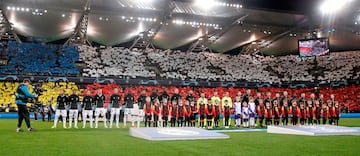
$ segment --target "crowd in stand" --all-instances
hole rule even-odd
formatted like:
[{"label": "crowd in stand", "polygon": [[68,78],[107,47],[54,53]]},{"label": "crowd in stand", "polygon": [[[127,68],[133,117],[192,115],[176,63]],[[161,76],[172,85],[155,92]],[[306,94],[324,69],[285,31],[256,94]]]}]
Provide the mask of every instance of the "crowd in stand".
[{"label": "crowd in stand", "polygon": [[65,76],[66,75],[76,75],[80,74],[79,70],[74,63],[79,60],[79,55],[76,46],[45,45],[37,43],[20,43],[13,41],[7,42],[7,47],[5,51],[7,61],[6,65],[0,65],[0,74],[23,75],[44,75],[48,76],[55,75]]},{"label": "crowd in stand", "polygon": [[281,56],[277,57],[271,56],[249,55],[229,55],[217,53],[200,52],[200,53],[173,51],[168,50],[162,51],[156,51],[151,50],[143,52],[121,48],[110,48],[95,50],[97,49],[86,46],[79,46],[80,58],[88,65],[84,71],[83,76],[97,77],[104,76],[123,76],[131,78],[142,77],[153,78],[191,80],[228,81],[239,81],[262,82],[278,83],[285,82],[313,82],[318,80],[318,82],[341,81],[355,79],[359,79],[360,71],[360,56],[357,51],[347,52],[332,53],[326,56],[302,58],[296,55]]},{"label": "crowd in stand", "polygon": [[[357,80],[360,78],[360,56],[358,51],[331,53],[329,55],[317,57],[300,57],[296,55],[279,56],[243,55],[230,55],[218,53],[201,52],[197,53],[166,50],[159,50],[149,49],[145,51],[134,49],[130,50],[122,47],[113,47],[101,48],[86,46],[68,46],[46,45],[35,43],[26,43],[8,42],[7,47],[4,54],[8,60],[7,65],[0,66],[0,74],[4,74],[19,75],[26,74],[50,76],[54,75],[65,76],[75,76],[81,74],[86,77],[107,77],[130,78],[170,79],[185,80],[231,81],[266,82],[272,83],[291,82],[325,82],[334,81]],[[87,65],[81,73],[74,63],[77,61],[82,61]]]},{"label": "crowd in stand", "polygon": [[92,77],[108,77],[112,76],[119,77],[128,77],[132,78],[141,77],[156,77],[155,73],[147,70],[145,66],[146,56],[139,52],[129,51],[123,48],[110,48],[104,49],[99,52],[96,51],[96,48],[85,46],[80,46],[79,48],[81,61],[83,61],[87,64],[87,68],[84,69],[83,76]]}]

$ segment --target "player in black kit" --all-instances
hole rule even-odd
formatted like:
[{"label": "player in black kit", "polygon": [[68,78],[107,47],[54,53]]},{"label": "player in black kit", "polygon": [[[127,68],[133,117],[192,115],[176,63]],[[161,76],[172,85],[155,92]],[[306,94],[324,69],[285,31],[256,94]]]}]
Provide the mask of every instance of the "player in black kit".
[{"label": "player in black kit", "polygon": [[119,94],[118,95],[118,90],[116,87],[114,90],[113,96],[112,94],[110,98],[111,110],[110,124],[110,128],[112,128],[113,121],[114,119],[114,114],[115,116],[116,124],[116,128],[119,128],[119,120],[120,112],[121,108],[120,103],[121,98]]},{"label": "player in black kit", "polygon": [[105,128],[107,128],[107,123],[106,119],[107,120],[105,115],[107,111],[104,107],[105,100],[105,96],[102,93],[102,89],[98,89],[96,96],[94,98],[95,103],[96,107],[95,112],[95,128],[98,128],[98,124],[99,116],[103,117],[104,127]]},{"label": "player in black kit", "polygon": [[92,109],[94,104],[94,100],[92,96],[91,97],[91,92],[88,90],[85,97],[83,99],[83,105],[84,109],[83,114],[83,128],[87,127],[86,126],[87,116],[89,116],[90,128],[93,128],[93,109]]},{"label": "player in black kit", "polygon": [[140,96],[139,95],[138,99],[139,113],[140,121],[143,121],[144,119],[145,113],[144,115],[144,110],[143,110],[146,100],[146,91],[147,90],[143,89]]},{"label": "player in black kit", "polygon": [[66,128],[66,120],[67,112],[65,108],[67,104],[68,100],[68,98],[65,94],[64,90],[62,90],[61,89],[60,94],[57,98],[57,103],[55,115],[54,126],[53,124],[52,128],[56,128],[59,116],[61,115],[62,117],[63,123],[63,127]]},{"label": "player in black kit", "polygon": [[74,128],[78,128],[77,124],[78,122],[78,111],[79,97],[76,92],[76,90],[73,90],[73,94],[69,96],[68,100],[69,100],[70,109],[69,114],[69,128],[73,127],[72,126],[72,120],[74,117]]},{"label": "player in black kit", "polygon": [[132,120],[132,125],[134,128],[134,121],[132,115],[133,117],[133,109],[134,99],[134,95],[132,94],[130,89],[129,89],[127,94],[124,99],[124,102],[126,106],[124,113],[123,123],[123,127],[126,128],[126,123],[129,118],[133,119]]}]

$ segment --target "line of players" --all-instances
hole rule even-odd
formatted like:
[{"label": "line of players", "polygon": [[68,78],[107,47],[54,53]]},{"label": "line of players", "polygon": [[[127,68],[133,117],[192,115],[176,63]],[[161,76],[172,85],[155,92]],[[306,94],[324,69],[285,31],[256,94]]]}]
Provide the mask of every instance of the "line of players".
[{"label": "line of players", "polygon": [[[219,127],[220,117],[223,116],[223,123],[226,129],[230,126],[231,117],[234,116],[234,122],[236,127],[255,127],[257,122],[262,128],[264,120],[266,125],[288,125],[291,119],[291,125],[296,125],[300,122],[301,125],[310,124],[321,124],[320,120],[322,119],[322,124],[326,124],[328,120],[330,124],[338,124],[340,112],[339,103],[334,100],[334,95],[330,96],[329,100],[325,102],[323,95],[320,94],[318,99],[315,98],[315,94],[311,94],[307,101],[303,92],[298,100],[295,96],[289,98],[286,90],[281,98],[279,93],[275,93],[275,98],[271,98],[271,92],[266,92],[266,98],[263,99],[261,93],[258,92],[254,98],[251,94],[251,90],[249,88],[244,95],[239,91],[233,102],[227,91],[221,100],[216,91],[214,92],[214,96],[208,99],[206,98],[204,93],[200,93],[200,98],[196,100],[191,90],[184,101],[179,94],[178,89],[174,89],[174,95],[170,98],[165,89],[162,95],[158,96],[155,90],[151,96],[146,96],[146,90],[142,90],[136,104],[134,98],[130,90],[124,98],[124,105],[120,104],[121,98],[118,93],[118,89],[114,88],[114,93],[110,98],[110,103],[108,108],[104,108],[105,98],[100,88],[94,98],[88,90],[82,101],[82,108],[83,128],[85,128],[87,116],[89,115],[90,127],[93,128],[93,114],[95,117],[95,128],[98,128],[99,115],[103,117],[104,127],[107,128],[107,120],[105,115],[110,109],[110,125],[111,129],[115,115],[116,127],[119,128],[119,117],[121,108],[124,112],[123,124],[125,128],[127,120],[131,120],[133,128],[136,121],[138,122],[138,126],[140,126],[140,121],[145,121],[145,126],[150,127],[152,122],[154,127],[167,127],[169,122],[171,127],[180,126],[196,126],[196,120],[199,127],[205,127],[205,122],[208,128],[212,128],[214,122],[214,127]],[[69,128],[71,128],[73,117],[75,122],[75,128],[77,128],[78,108],[80,102],[75,90],[68,98],[62,90],[57,99],[57,104],[53,129],[56,128],[59,116],[63,116],[63,127],[66,128],[66,106],[69,106]]]},{"label": "line of players", "polygon": [[[208,99],[211,101],[215,101],[215,104],[207,103],[206,98],[203,98],[204,94],[199,98],[197,106],[194,101],[188,101],[187,99],[184,106],[180,101],[172,101],[172,105],[167,105],[166,99],[161,106],[158,100],[152,105],[149,97],[148,97],[144,108],[145,116],[145,126],[150,127],[151,120],[154,122],[154,126],[157,127],[159,122],[163,122],[162,126],[167,127],[167,119],[171,123],[170,127],[175,127],[176,121],[178,127],[185,126],[194,126],[197,118],[199,122],[199,127],[204,127],[204,121],[206,120],[208,128],[212,128],[212,123],[214,120],[214,126],[219,128],[220,115],[223,115],[223,119],[225,128],[228,128],[230,124],[229,121],[231,116],[234,115],[235,127],[241,127],[239,126],[255,128],[256,119],[262,128],[265,120],[265,125],[298,125],[299,123],[302,125],[325,124],[330,123],[328,124],[338,125],[340,114],[339,104],[337,101],[327,100],[326,103],[319,100],[305,100],[304,98],[288,100],[287,98],[283,98],[281,102],[279,99],[261,99],[259,95],[255,100],[252,96],[241,97],[241,92],[239,92],[234,101],[233,106],[229,105],[229,101],[225,98],[224,105],[220,106],[220,99]],[[162,121],[158,120],[162,117]],[[154,116],[153,120],[150,119]]]},{"label": "line of players", "polygon": [[[86,124],[87,117],[89,117],[90,127],[93,128],[93,116],[95,116],[95,128],[98,128],[98,123],[100,115],[103,120],[105,128],[108,128],[106,118],[106,113],[109,111],[104,107],[105,101],[105,95],[102,94],[102,90],[100,88],[94,97],[91,96],[91,92],[87,91],[86,95],[83,98],[82,105],[79,97],[76,93],[76,90],[74,90],[72,95],[66,96],[63,90],[60,91],[60,95],[57,98],[57,103],[55,109],[55,115],[54,124],[51,128],[56,128],[60,115],[62,118],[64,128],[67,128],[66,123],[66,118],[68,113],[69,115],[69,124],[68,128],[72,128],[72,119],[74,119],[74,128],[78,128],[78,117],[82,115],[83,123],[83,128],[85,128]],[[118,88],[114,89],[114,94],[110,98],[111,103],[110,107],[110,128],[112,128],[113,123],[115,115],[116,119],[116,127],[119,128],[120,103],[120,96],[118,93]],[[67,114],[67,108],[70,110]],[[81,107],[79,110],[79,106]]]},{"label": "line of players", "polygon": [[[258,106],[257,105],[257,110],[258,114],[260,127],[263,127],[263,121],[265,120],[265,125],[280,125],[280,119],[281,121],[281,125],[298,125],[299,123],[302,125],[312,125],[317,124],[317,125],[321,124],[321,119],[323,125],[328,123],[334,125],[338,125],[340,115],[340,111],[339,104],[336,100],[334,104],[330,99],[325,103],[321,104],[321,101],[317,100],[314,101],[314,106],[312,100],[304,101],[298,101],[294,100],[290,101],[286,100],[281,101],[283,105],[281,106],[279,105],[279,101],[276,100],[271,102],[267,102],[264,104],[263,100],[259,100],[260,102]],[[289,118],[291,121],[289,124]]]}]

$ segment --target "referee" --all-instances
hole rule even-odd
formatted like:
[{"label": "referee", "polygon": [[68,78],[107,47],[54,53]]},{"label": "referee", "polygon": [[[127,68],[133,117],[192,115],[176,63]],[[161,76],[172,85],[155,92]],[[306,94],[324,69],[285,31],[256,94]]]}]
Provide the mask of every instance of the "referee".
[{"label": "referee", "polygon": [[16,130],[16,132],[20,132],[24,131],[21,128],[22,122],[24,118],[29,131],[34,131],[30,124],[30,119],[29,112],[26,106],[26,104],[28,101],[28,99],[32,99],[37,98],[37,96],[30,93],[28,89],[28,85],[29,86],[31,82],[29,79],[25,79],[24,78],[23,83],[19,84],[19,85],[16,91],[16,102],[18,109],[18,127]]}]

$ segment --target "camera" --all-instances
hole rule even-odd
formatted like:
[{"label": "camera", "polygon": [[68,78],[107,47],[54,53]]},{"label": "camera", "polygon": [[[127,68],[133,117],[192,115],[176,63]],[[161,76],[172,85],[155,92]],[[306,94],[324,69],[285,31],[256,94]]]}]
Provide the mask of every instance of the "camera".
[{"label": "camera", "polygon": [[44,91],[47,91],[45,90],[42,88],[41,89],[41,84],[34,84],[33,87],[33,89],[36,95],[37,94],[39,96],[41,96]]},{"label": "camera", "polygon": [[38,107],[40,107],[42,105],[39,101],[38,103],[38,97],[41,96],[44,91],[47,91],[42,88],[41,87],[41,83],[38,84],[33,84],[33,90],[37,96],[37,98],[30,98],[29,97],[28,102],[33,104],[33,106]]}]

